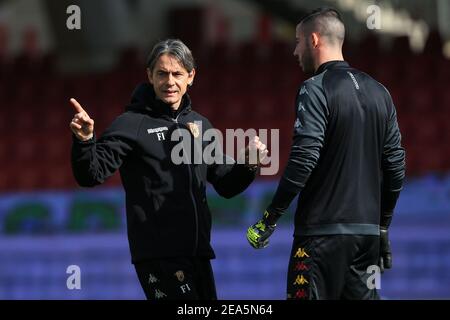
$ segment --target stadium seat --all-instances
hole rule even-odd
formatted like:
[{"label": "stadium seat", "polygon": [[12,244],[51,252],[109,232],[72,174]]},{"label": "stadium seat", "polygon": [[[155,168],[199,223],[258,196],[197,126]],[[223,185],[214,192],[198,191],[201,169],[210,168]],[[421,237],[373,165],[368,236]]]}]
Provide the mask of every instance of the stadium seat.
[{"label": "stadium seat", "polygon": [[[129,48],[120,53],[117,67],[105,73],[70,75],[49,72],[51,67],[44,67],[48,72],[42,73],[31,72],[26,78],[17,75],[20,70],[38,67],[29,65],[31,60],[39,57],[39,67],[43,65],[43,55],[33,58],[23,55],[15,60],[15,64],[7,65],[11,73],[0,73],[0,143],[0,164],[17,175],[5,174],[0,189],[43,188],[58,188],[75,186],[69,164],[71,140],[68,124],[74,113],[68,99],[75,96],[96,122],[96,132],[99,136],[124,109],[129,102],[133,90],[138,83],[146,81],[143,52],[135,48]],[[283,161],[287,160],[291,143],[295,96],[300,85],[306,78],[293,55],[294,46],[290,41],[276,40],[261,42],[253,40],[245,43],[237,44],[220,41],[208,47],[200,57],[196,79],[193,87],[189,89],[194,109],[208,118],[214,126],[222,130],[229,128],[280,128],[280,151]],[[450,140],[450,133],[447,123],[450,118],[450,61],[437,54],[440,44],[432,37],[428,40],[424,54],[413,54],[409,46],[409,39],[405,37],[396,38],[391,49],[386,50],[370,37],[360,44],[345,43],[345,56],[351,65],[367,72],[387,87],[397,108],[397,115],[402,134],[402,141],[407,150],[409,175],[425,174],[430,170],[450,170],[450,158],[447,146]],[[118,185],[121,180],[116,176],[105,185]],[[51,66],[57,58],[50,53],[48,57]]]}]

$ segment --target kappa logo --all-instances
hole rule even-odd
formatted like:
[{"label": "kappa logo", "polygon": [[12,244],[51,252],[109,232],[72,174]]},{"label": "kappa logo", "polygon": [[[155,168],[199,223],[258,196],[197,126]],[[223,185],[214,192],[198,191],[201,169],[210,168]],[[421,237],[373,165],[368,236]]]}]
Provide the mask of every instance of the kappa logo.
[{"label": "kappa logo", "polygon": [[297,262],[294,269],[296,271],[305,271],[309,270],[308,266],[302,261],[301,262]]},{"label": "kappa logo", "polygon": [[160,299],[168,296],[163,292],[158,289],[155,289],[155,297],[156,299]]},{"label": "kappa logo", "polygon": [[305,94],[309,95],[308,91],[307,90],[305,85],[303,85],[300,90],[299,95],[301,95]]},{"label": "kappa logo", "polygon": [[165,138],[164,131],[168,131],[168,127],[159,127],[157,128],[153,128],[147,129],[147,133],[150,134],[156,133],[158,140],[158,141],[165,140]]},{"label": "kappa logo", "polygon": [[299,102],[298,108],[298,112],[302,111],[306,111],[302,102]]},{"label": "kappa logo", "polygon": [[149,276],[148,284],[149,283],[156,283],[158,280],[154,275],[150,273]]},{"label": "kappa logo", "polygon": [[294,258],[298,258],[309,257],[309,256],[304,249],[300,247],[297,251],[295,255],[294,254]]},{"label": "kappa logo", "polygon": [[298,299],[303,299],[307,298],[307,294],[305,290],[306,289],[301,289],[297,291],[295,295],[295,298]]},{"label": "kappa logo", "polygon": [[296,285],[302,285],[307,284],[309,283],[303,275],[297,275],[297,276],[293,284]]}]

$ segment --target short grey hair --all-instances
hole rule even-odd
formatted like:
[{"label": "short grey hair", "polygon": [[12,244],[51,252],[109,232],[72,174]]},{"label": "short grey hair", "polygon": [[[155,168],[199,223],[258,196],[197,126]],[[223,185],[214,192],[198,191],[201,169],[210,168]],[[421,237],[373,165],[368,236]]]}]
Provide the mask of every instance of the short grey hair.
[{"label": "short grey hair", "polygon": [[190,73],[195,67],[195,62],[191,51],[181,40],[177,39],[167,39],[157,43],[153,48],[147,60],[147,68],[152,72],[157,61],[161,55],[165,54],[169,54],[177,59],[184,68]]}]

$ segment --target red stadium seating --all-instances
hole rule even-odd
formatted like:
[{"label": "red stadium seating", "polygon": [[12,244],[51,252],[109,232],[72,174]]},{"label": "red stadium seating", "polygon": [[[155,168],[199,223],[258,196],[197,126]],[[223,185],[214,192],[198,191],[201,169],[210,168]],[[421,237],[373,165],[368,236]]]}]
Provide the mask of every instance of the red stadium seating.
[{"label": "red stadium seating", "polygon": [[[73,111],[68,101],[69,97],[75,97],[84,105],[96,122],[96,134],[100,134],[124,109],[136,84],[146,80],[143,55],[137,49],[127,49],[121,56],[115,69],[102,74],[63,75],[53,71],[55,58],[51,58],[45,63],[41,61],[35,68],[44,68],[43,72],[34,72],[30,60],[23,56],[11,65],[3,65],[0,80],[0,162],[2,169],[0,191],[71,188],[76,185],[71,173],[70,160],[71,135],[68,127]],[[190,91],[194,109],[207,117],[218,129],[235,128],[280,128],[280,153],[282,165],[286,163],[291,142],[294,117],[294,101],[296,92],[304,77],[292,52],[294,44],[281,41],[268,42],[261,45],[255,42],[233,45],[221,42],[208,49],[201,56],[194,85]],[[447,123],[450,118],[450,62],[438,54],[435,48],[440,48],[436,40],[431,39],[424,54],[416,55],[411,52],[406,38],[395,39],[392,51],[384,51],[373,38],[368,38],[362,45],[347,43],[345,48],[346,56],[351,64],[372,75],[387,87],[397,108],[399,122],[407,155],[408,175],[415,175],[450,170],[449,132]],[[117,173],[105,185],[120,185],[120,178]],[[17,76],[17,71],[26,68],[31,70],[28,77]]]}]

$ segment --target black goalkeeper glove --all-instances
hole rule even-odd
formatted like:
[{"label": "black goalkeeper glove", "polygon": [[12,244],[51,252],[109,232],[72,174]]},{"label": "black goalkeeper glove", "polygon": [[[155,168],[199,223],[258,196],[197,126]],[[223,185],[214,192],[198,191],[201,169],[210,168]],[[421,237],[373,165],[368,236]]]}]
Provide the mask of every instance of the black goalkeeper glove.
[{"label": "black goalkeeper glove", "polygon": [[259,249],[267,247],[269,243],[269,238],[275,230],[276,224],[270,224],[268,220],[269,216],[269,212],[265,211],[263,218],[255,224],[249,227],[247,233],[247,239],[251,246],[256,249]]},{"label": "black goalkeeper glove", "polygon": [[392,255],[390,245],[389,237],[387,228],[381,227],[380,230],[380,252],[379,263],[380,269],[383,274],[384,270],[385,269],[390,269],[392,266]]}]

